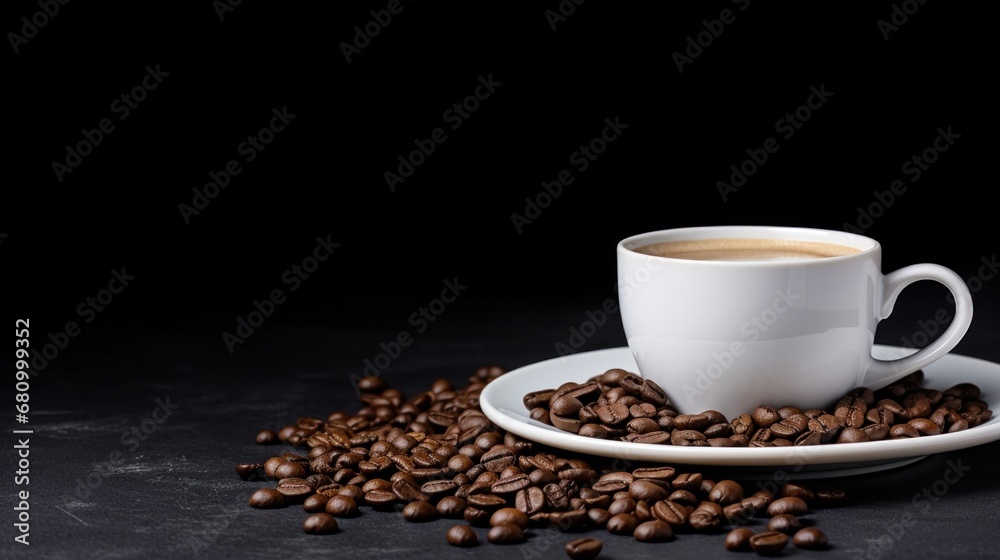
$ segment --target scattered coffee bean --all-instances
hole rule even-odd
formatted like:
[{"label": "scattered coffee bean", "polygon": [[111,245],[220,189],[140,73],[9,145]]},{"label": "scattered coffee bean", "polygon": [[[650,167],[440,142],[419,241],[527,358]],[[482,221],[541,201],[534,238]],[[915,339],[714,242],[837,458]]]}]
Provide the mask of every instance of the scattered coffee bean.
[{"label": "scattered coffee bean", "polygon": [[755,534],[749,538],[749,543],[752,550],[761,554],[771,555],[781,552],[787,546],[788,540],[788,536],[782,533],[771,531]]},{"label": "scattered coffee bean", "polygon": [[592,560],[598,556],[602,549],[602,542],[595,538],[588,537],[574,540],[567,543],[564,548],[571,560]]},{"label": "scattered coffee bean", "polygon": [[311,513],[316,513],[325,511],[326,504],[331,498],[330,496],[322,494],[314,494],[305,499],[303,506],[304,511]]},{"label": "scattered coffee bean", "polygon": [[747,528],[736,528],[728,533],[725,540],[725,546],[727,550],[734,551],[747,551],[751,550],[750,545],[750,540],[753,535],[753,531]]},{"label": "scattered coffee bean", "polygon": [[404,519],[411,522],[423,522],[430,521],[437,518],[437,511],[433,505],[426,501],[414,501],[407,504],[404,508],[402,512]]},{"label": "scattered coffee bean", "polygon": [[285,496],[276,489],[268,488],[262,488],[255,491],[249,498],[249,503],[253,508],[270,509],[285,507],[287,503]]},{"label": "scattered coffee bean", "polygon": [[305,519],[302,526],[304,532],[308,534],[315,534],[319,535],[335,533],[338,529],[338,524],[335,518],[329,514],[325,513],[314,513]]},{"label": "scattered coffee bean", "polygon": [[633,533],[635,539],[640,542],[651,543],[665,542],[673,539],[673,531],[670,525],[660,520],[651,520],[641,523],[635,527]]},{"label": "scattered coffee bean", "polygon": [[334,516],[344,518],[356,517],[361,514],[355,500],[349,496],[341,495],[336,495],[329,498],[325,505],[325,512]]},{"label": "scattered coffee bean", "polygon": [[828,544],[828,538],[820,529],[813,527],[807,527],[796,532],[793,537],[793,543],[797,548],[817,550],[826,548]]},{"label": "scattered coffee bean", "polygon": [[772,517],[782,514],[786,514],[794,516],[798,516],[805,515],[808,510],[808,505],[801,498],[795,497],[784,497],[773,500],[767,509],[768,515]]},{"label": "scattered coffee bean", "polygon": [[633,515],[628,513],[621,513],[611,517],[606,524],[606,528],[610,533],[614,534],[632,536],[640,521]]},{"label": "scattered coffee bean", "polygon": [[519,526],[511,524],[499,524],[491,528],[487,534],[487,539],[490,543],[497,544],[517,544],[525,541],[525,535],[523,530]]},{"label": "scattered coffee bean", "polygon": [[446,539],[449,544],[460,547],[472,547],[478,545],[478,537],[474,530],[469,525],[454,525],[446,532]]},{"label": "scattered coffee bean", "polygon": [[279,443],[278,433],[272,430],[267,429],[259,431],[256,437],[256,443],[259,445],[271,445]]},{"label": "scattered coffee bean", "polygon": [[767,528],[770,531],[780,532],[790,536],[794,534],[803,526],[798,518],[789,514],[783,513],[774,516],[768,521]]}]

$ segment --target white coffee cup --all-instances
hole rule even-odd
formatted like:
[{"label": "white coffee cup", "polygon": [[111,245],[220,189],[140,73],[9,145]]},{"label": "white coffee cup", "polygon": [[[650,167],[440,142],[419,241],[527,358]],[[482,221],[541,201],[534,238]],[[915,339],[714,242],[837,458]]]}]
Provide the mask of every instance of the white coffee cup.
[{"label": "white coffee cup", "polygon": [[[759,405],[827,409],[855,387],[881,388],[939,359],[958,343],[970,326],[972,315],[971,294],[962,279],[950,269],[934,264],[914,264],[884,275],[881,271],[881,245],[873,239],[848,232],[803,228],[754,226],[720,226],[671,229],[640,234],[622,240],[617,247],[618,290],[623,327],[641,376],[660,384],[679,413],[695,413],[716,409],[730,419]],[[877,323],[889,315],[902,288],[918,280],[935,280],[948,288],[956,301],[953,321],[935,341],[913,354],[896,360],[881,360],[871,357]],[[828,243],[847,249],[843,254],[814,258],[746,256],[742,251],[773,242],[794,247]],[[713,239],[744,240],[728,243],[737,251],[718,260],[698,260],[693,253],[672,253],[674,245],[662,245],[655,255],[636,250],[661,243],[685,242],[693,250]]]}]

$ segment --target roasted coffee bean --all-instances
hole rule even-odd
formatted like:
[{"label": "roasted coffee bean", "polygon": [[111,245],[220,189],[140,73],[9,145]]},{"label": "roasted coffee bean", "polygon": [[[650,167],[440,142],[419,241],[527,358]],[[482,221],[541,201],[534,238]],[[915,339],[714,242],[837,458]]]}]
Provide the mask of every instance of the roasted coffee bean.
[{"label": "roasted coffee bean", "polygon": [[752,418],[754,425],[761,429],[770,427],[774,423],[778,422],[781,418],[777,411],[771,407],[767,406],[758,406],[752,414]]},{"label": "roasted coffee bean", "polygon": [[278,433],[272,430],[266,429],[258,432],[255,439],[258,445],[273,445],[279,443]]},{"label": "roasted coffee bean", "polygon": [[909,424],[896,424],[889,430],[889,437],[893,439],[900,439],[920,437],[920,434],[918,430]]},{"label": "roasted coffee bean", "polygon": [[276,469],[280,466],[286,463],[286,461],[280,457],[271,457],[265,462],[263,467],[266,476],[273,479],[284,478],[277,475]]},{"label": "roasted coffee bean", "polygon": [[523,474],[516,474],[502,478],[491,485],[491,492],[498,494],[508,494],[515,493],[530,486],[531,482],[528,476]]},{"label": "roasted coffee bean", "polygon": [[468,504],[463,513],[463,519],[474,526],[481,527],[489,527],[489,520],[491,516],[491,512]]},{"label": "roasted coffee bean", "polygon": [[778,489],[778,497],[796,497],[801,499],[808,504],[814,500],[815,494],[812,489],[802,484],[792,482],[783,484]]},{"label": "roasted coffee bean", "polygon": [[656,431],[640,434],[630,434],[622,438],[627,441],[635,443],[654,444],[663,444],[671,441],[671,434],[664,431]]},{"label": "roasted coffee bean", "polygon": [[568,508],[569,503],[569,498],[566,494],[565,490],[558,484],[553,483],[547,485],[542,489],[546,497],[546,502],[551,509],[558,510],[564,510]]},{"label": "roasted coffee bean", "polygon": [[699,502],[699,501],[695,494],[687,490],[677,490],[669,495],[667,499],[679,504],[689,506],[696,506]]},{"label": "roasted coffee bean", "polygon": [[767,525],[767,529],[770,531],[780,532],[790,536],[796,533],[802,526],[800,520],[795,516],[787,514],[779,514],[770,518]]},{"label": "roasted coffee bean", "polygon": [[528,515],[532,515],[543,510],[545,506],[545,495],[542,490],[534,486],[530,486],[517,492],[514,502],[517,509]]},{"label": "roasted coffee bean", "polygon": [[608,520],[613,516],[604,508],[596,507],[588,510],[587,514],[590,524],[599,528],[604,528],[606,525]]},{"label": "roasted coffee bean", "polygon": [[559,471],[557,474],[560,479],[571,480],[580,484],[587,482],[595,478],[597,473],[591,469],[583,468],[568,468]]},{"label": "roasted coffee bean", "polygon": [[707,445],[706,436],[701,432],[694,430],[683,430],[675,429],[671,434],[670,440],[673,445],[682,446],[698,445],[700,444]]},{"label": "roasted coffee bean", "polygon": [[488,471],[498,473],[515,463],[516,455],[512,448],[502,445],[497,445],[483,454],[480,460],[480,462]]},{"label": "roasted coffee bean", "polygon": [[698,505],[688,516],[688,523],[695,531],[708,531],[717,528],[725,518],[723,507],[719,504],[714,502],[706,501]]},{"label": "roasted coffee bean", "polygon": [[304,511],[311,513],[324,512],[327,503],[331,498],[331,496],[320,494],[314,494],[305,499],[303,506]]},{"label": "roasted coffee bean", "polygon": [[650,520],[641,523],[633,529],[633,534],[635,539],[640,542],[647,543],[651,543],[666,542],[673,539],[673,531],[670,525],[660,520]]},{"label": "roasted coffee bean", "polygon": [[492,511],[508,504],[503,497],[493,494],[475,494],[469,496],[466,500],[468,505],[474,507],[485,510]]},{"label": "roasted coffee bean", "polygon": [[917,392],[907,395],[902,402],[903,407],[906,409],[912,419],[921,418],[926,418],[932,413],[932,406],[929,399],[925,394]]},{"label": "roasted coffee bean", "polygon": [[703,414],[680,414],[675,417],[675,428],[681,430],[693,430],[702,431],[710,425],[710,418]]},{"label": "roasted coffee bean", "polygon": [[836,489],[825,490],[820,490],[815,492],[816,499],[819,504],[825,507],[830,507],[842,504],[846,498],[846,494],[844,490]]},{"label": "roasted coffee bean", "polygon": [[651,479],[665,481],[671,480],[675,474],[675,468],[668,466],[660,466],[658,467],[644,467],[635,469],[631,473],[634,479]]},{"label": "roasted coffee bean", "polygon": [[419,489],[411,480],[401,478],[394,481],[391,488],[393,492],[401,502],[424,501],[429,501],[430,497]]},{"label": "roasted coffee bean", "polygon": [[676,476],[671,482],[672,487],[675,489],[688,490],[694,492],[699,491],[704,476],[700,473],[683,473]]},{"label": "roasted coffee bean", "polygon": [[869,424],[861,428],[861,431],[864,432],[870,441],[875,441],[883,439],[889,434],[890,428],[889,424]]},{"label": "roasted coffee bean", "polygon": [[527,529],[529,520],[527,515],[523,512],[514,508],[507,507],[496,510],[492,515],[490,519],[490,525],[495,526],[503,524],[514,524],[522,529]]},{"label": "roasted coffee bean", "polygon": [[796,532],[793,537],[793,543],[797,548],[815,550],[825,549],[828,544],[828,538],[820,529],[813,527],[807,527]]},{"label": "roasted coffee bean", "polygon": [[390,490],[379,489],[366,492],[364,499],[365,503],[375,509],[380,510],[384,510],[391,509],[394,504],[397,503],[397,497],[395,493]]},{"label": "roasted coffee bean", "polygon": [[560,416],[570,418],[574,417],[584,405],[577,397],[563,395],[551,402],[549,408],[550,413]]},{"label": "roasted coffee bean", "polygon": [[942,392],[944,395],[956,397],[962,400],[978,400],[981,396],[981,390],[977,385],[969,383],[959,383],[947,389]]},{"label": "roasted coffee bean", "polygon": [[460,547],[472,547],[478,545],[478,537],[475,531],[469,525],[454,525],[446,532],[446,539],[449,544]]},{"label": "roasted coffee bean", "polygon": [[279,480],[276,487],[277,491],[284,495],[289,502],[301,502],[314,492],[312,487],[304,478],[284,478]]},{"label": "roasted coffee bean", "polygon": [[612,516],[616,515],[620,513],[634,513],[636,504],[635,500],[627,495],[619,499],[614,500],[607,509]]},{"label": "roasted coffee bean", "polygon": [[642,500],[651,503],[668,498],[668,491],[661,486],[651,481],[640,479],[632,482],[628,489],[629,494],[634,500],[638,501]]},{"label": "roasted coffee bean", "polygon": [[709,493],[709,500],[724,506],[739,502],[744,498],[744,492],[742,486],[738,483],[732,480],[722,480],[715,484]]},{"label": "roasted coffee bean", "polygon": [[253,493],[248,500],[251,507],[262,509],[269,509],[285,507],[287,503],[286,497],[282,493],[275,489],[269,488],[260,488]]},{"label": "roasted coffee bean", "polygon": [[263,464],[259,463],[250,463],[246,464],[240,464],[236,465],[235,469],[239,477],[244,480],[255,479],[259,478],[259,474],[263,469]]},{"label": "roasted coffee bean", "polygon": [[767,508],[768,515],[772,517],[781,514],[787,514],[795,516],[800,516],[806,514],[808,510],[808,506],[805,501],[797,497],[784,497],[773,500]]},{"label": "roasted coffee bean", "polygon": [[725,540],[725,546],[728,551],[747,551],[751,550],[750,545],[750,539],[753,535],[753,530],[746,528],[736,528],[728,533]]},{"label": "roasted coffee bean", "polygon": [[518,544],[525,541],[525,534],[521,527],[511,524],[501,524],[492,527],[487,534],[487,539],[490,543],[497,544]]},{"label": "roasted coffee bean", "polygon": [[302,526],[304,532],[308,534],[315,534],[319,535],[335,533],[338,529],[338,523],[334,517],[326,513],[314,513],[305,519]]},{"label": "roasted coffee bean", "polygon": [[450,518],[460,518],[466,506],[466,501],[463,499],[456,496],[446,496],[437,502],[436,510],[440,516]]},{"label": "roasted coffee bean", "polygon": [[907,424],[914,428],[921,435],[936,435],[941,433],[941,430],[934,422],[927,418],[921,417],[916,417],[907,422]]},{"label": "roasted coffee bean", "polygon": [[771,425],[770,430],[774,436],[789,439],[794,439],[807,430],[810,419],[801,413],[797,413],[787,417]]},{"label": "roasted coffee bean", "polygon": [[602,542],[595,538],[587,537],[571,541],[565,544],[564,550],[571,560],[592,560],[598,556],[602,549]]},{"label": "roasted coffee bean", "polygon": [[424,522],[433,520],[437,518],[437,511],[433,505],[426,501],[414,501],[407,504],[404,508],[402,512],[404,519],[411,522]]},{"label": "roasted coffee bean", "polygon": [[837,443],[853,443],[869,441],[869,436],[863,431],[854,427],[845,427],[841,432],[837,439]]},{"label": "roasted coffee bean", "polygon": [[752,507],[748,499],[723,507],[723,514],[727,522],[731,525],[740,525],[745,524],[757,514],[756,508]]},{"label": "roasted coffee bean", "polygon": [[360,513],[357,503],[351,496],[337,495],[329,498],[325,505],[325,512],[337,517],[346,518],[357,517]]},{"label": "roasted coffee bean", "polygon": [[590,519],[586,509],[578,509],[561,512],[554,512],[549,515],[549,522],[563,532],[576,532],[586,529]]},{"label": "roasted coffee bean", "polygon": [[606,530],[613,534],[632,536],[639,523],[638,519],[633,515],[629,513],[620,513],[611,517],[606,524]]},{"label": "roasted coffee bean", "polygon": [[688,514],[688,508],[680,504],[667,500],[654,503],[652,511],[654,517],[673,526],[683,525],[687,522]]},{"label": "roasted coffee bean", "polygon": [[749,541],[751,549],[761,554],[765,554],[770,555],[779,553],[787,546],[788,538],[786,534],[772,531],[767,532],[757,533],[750,537]]},{"label": "roasted coffee bean", "polygon": [[838,404],[833,414],[844,428],[859,428],[863,426],[867,412],[868,406],[862,398],[845,397]]}]

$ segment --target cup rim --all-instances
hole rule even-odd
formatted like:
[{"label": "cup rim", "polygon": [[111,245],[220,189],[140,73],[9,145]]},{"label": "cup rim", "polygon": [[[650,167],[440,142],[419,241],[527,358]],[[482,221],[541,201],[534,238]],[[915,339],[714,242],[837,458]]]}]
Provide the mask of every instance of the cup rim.
[{"label": "cup rim", "polygon": [[[793,226],[723,225],[721,226],[702,226],[671,228],[640,233],[622,239],[617,246],[618,252],[653,259],[699,266],[814,266],[820,263],[829,263],[868,257],[882,249],[880,243],[871,237],[847,231],[808,227]],[[814,241],[846,245],[860,250],[858,253],[814,259],[800,260],[747,260],[743,261],[727,260],[712,261],[708,260],[696,260],[641,253],[635,250],[636,247],[670,241],[724,238],[737,237],[756,239],[795,239],[803,241]]]}]

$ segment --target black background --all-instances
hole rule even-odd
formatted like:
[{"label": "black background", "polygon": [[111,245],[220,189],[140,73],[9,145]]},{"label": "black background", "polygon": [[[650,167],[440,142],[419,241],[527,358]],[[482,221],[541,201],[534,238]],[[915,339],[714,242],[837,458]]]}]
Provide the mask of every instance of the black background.
[{"label": "black background", "polygon": [[[994,184],[993,20],[978,8],[929,1],[886,39],[876,23],[893,15],[892,3],[701,3],[687,6],[589,1],[552,27],[544,12],[559,9],[556,1],[530,4],[410,2],[348,63],[342,48],[385,2],[333,5],[242,3],[220,17],[211,3],[68,3],[15,53],[8,43],[3,54],[7,104],[0,248],[7,320],[30,316],[36,345],[74,320],[82,330],[32,384],[42,411],[73,407],[80,415],[147,411],[141,386],[168,392],[196,380],[222,405],[243,399],[249,377],[274,392],[304,372],[320,375],[319,390],[288,391],[280,411],[239,419],[247,432],[302,414],[300,407],[352,402],[348,378],[408,324],[409,315],[438,295],[447,278],[469,287],[416,346],[383,373],[413,387],[440,374],[460,379],[485,362],[513,367],[555,355],[554,346],[607,299],[616,297],[614,247],[621,238],[644,231],[694,225],[765,224],[843,229],[851,223],[883,243],[885,271],[916,262],[936,262],[972,278],[996,255]],[[178,210],[237,154],[237,147],[283,107],[296,118],[188,224]],[[912,337],[938,308],[951,309],[940,286],[916,285],[907,291],[877,337],[890,345]],[[958,350],[996,361],[997,289],[987,279],[975,287],[976,318]],[[288,299],[232,354],[221,338],[274,289],[284,289]],[[782,147],[726,201],[715,186],[770,136]],[[440,126],[448,137],[405,182],[390,190],[383,175]],[[116,127],[62,182],[51,167],[105,117]],[[616,117],[629,127],[583,172],[576,170],[569,157]],[[565,168],[575,180],[521,232],[511,219]],[[916,182],[902,172],[903,163],[932,145],[940,126],[961,136]],[[736,18],[680,73],[672,57],[727,8]],[[137,278],[88,324],[76,307],[99,291],[121,267]],[[341,245],[294,293],[281,274],[311,254],[319,236]],[[157,65],[169,76],[121,121],[110,105]],[[774,130],[777,121],[806,102],[812,85],[833,94],[787,141]],[[455,131],[442,119],[445,110],[474,93],[481,75],[501,84]],[[35,2],[6,2],[2,30],[15,33],[39,8]],[[582,349],[624,345],[616,317]],[[875,196],[899,178],[907,189],[886,207]],[[875,220],[859,223],[859,210],[874,206]],[[114,448],[116,427],[103,446]]]}]

